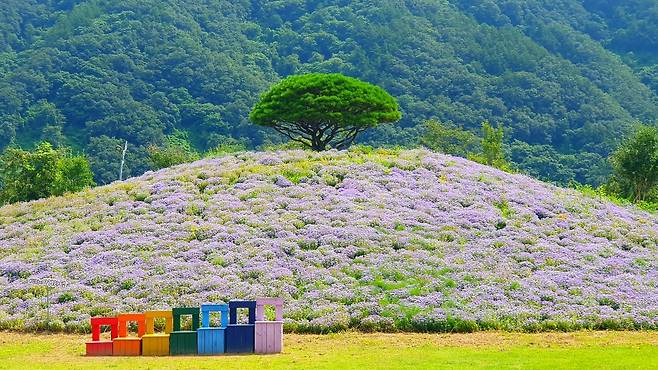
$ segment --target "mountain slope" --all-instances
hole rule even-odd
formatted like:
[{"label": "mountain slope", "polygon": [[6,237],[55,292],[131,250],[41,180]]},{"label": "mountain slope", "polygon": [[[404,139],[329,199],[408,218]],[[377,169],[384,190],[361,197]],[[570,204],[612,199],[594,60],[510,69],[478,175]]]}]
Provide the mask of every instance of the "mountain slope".
[{"label": "mountain slope", "polygon": [[198,2],[182,0],[113,1],[99,0],[9,0],[0,5],[0,128],[0,148],[13,141],[27,147],[42,139],[70,145],[90,155],[98,183],[108,183],[118,178],[117,164],[123,139],[130,142],[127,172],[136,176],[147,169],[145,148],[177,130],[186,131],[199,151],[236,139],[251,147],[282,140],[275,133],[249,124],[247,114],[261,93],[273,83],[288,74],[311,72],[341,72],[380,85],[397,97],[405,114],[401,124],[384,126],[361,137],[362,143],[415,145],[424,119],[437,118],[475,131],[484,119],[507,126],[512,159],[523,169],[541,178],[566,183],[572,180],[596,185],[604,181],[610,170],[605,158],[634,121],[658,121],[658,57],[651,43],[656,14],[646,0],[624,5],[604,1],[490,0],[416,1],[228,1]]},{"label": "mountain slope", "polygon": [[357,148],[348,152],[309,152],[245,153],[183,165],[68,196],[0,207],[0,328],[25,329],[43,327],[73,330],[83,328],[89,316],[268,295],[280,296],[286,299],[285,316],[288,330],[323,331],[355,327],[367,330],[470,330],[496,328],[520,330],[555,329],[656,327],[658,310],[657,281],[658,216],[592,198],[519,175],[512,175],[462,159],[423,151],[374,151]]}]

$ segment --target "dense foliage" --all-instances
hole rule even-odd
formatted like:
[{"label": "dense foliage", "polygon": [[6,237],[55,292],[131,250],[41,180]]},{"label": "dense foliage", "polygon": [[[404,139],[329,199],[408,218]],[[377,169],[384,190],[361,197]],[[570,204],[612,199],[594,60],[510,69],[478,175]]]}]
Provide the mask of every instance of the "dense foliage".
[{"label": "dense foliage", "polygon": [[75,192],[94,185],[93,176],[88,162],[84,156],[72,155],[70,150],[63,148],[55,149],[49,142],[43,142],[32,152],[14,148],[8,148],[0,158],[0,204],[22,201],[26,201],[60,195],[69,192]]},{"label": "dense foliage", "polygon": [[479,163],[484,164],[507,171],[511,170],[504,151],[504,129],[501,125],[495,128],[488,122],[483,122],[481,129],[481,137],[479,138],[471,132],[455,127],[450,126],[434,120],[430,120],[425,124],[426,130],[424,134],[420,139],[420,143],[424,146],[442,153],[454,155],[470,159]]},{"label": "dense foliage", "polygon": [[254,123],[272,128],[288,138],[316,151],[322,151],[329,148],[344,149],[349,147],[359,134],[380,124],[397,122],[401,117],[396,100],[379,87],[339,74],[330,74],[312,73],[303,75],[297,75],[286,78],[274,86],[263,95],[250,114],[250,118]]},{"label": "dense foliage", "polygon": [[287,75],[314,72],[339,72],[380,86],[397,98],[404,116],[399,125],[385,125],[364,134],[360,141],[375,144],[416,144],[424,122],[431,118],[476,132],[483,121],[506,127],[512,162],[535,176],[564,183],[574,180],[598,185],[612,172],[606,159],[635,120],[652,123],[658,118],[658,66],[655,1],[561,0],[336,1],[302,0],[260,1],[122,0],[4,0],[0,5],[0,148],[13,141],[29,149],[44,138],[58,145],[69,145],[88,154],[97,182],[106,183],[118,178],[117,159],[124,140],[130,141],[125,172],[135,176],[148,169],[148,146],[161,144],[177,130],[187,131],[195,150],[202,152],[235,139],[250,148],[279,143],[283,138],[272,130],[250,124],[248,114],[262,92]]},{"label": "dense foliage", "polygon": [[200,158],[199,153],[192,148],[187,138],[186,132],[178,132],[177,135],[166,136],[164,145],[160,146],[152,145],[148,147],[149,158],[148,159],[150,165],[153,170],[156,170],[173,166],[178,164],[192,162]]},{"label": "dense foliage", "polygon": [[490,123],[485,121],[482,125],[482,136],[481,143],[482,153],[470,156],[474,160],[477,162],[505,170],[509,169],[509,166],[505,157],[503,146],[503,140],[504,136],[503,127],[499,126],[494,128]]},{"label": "dense foliage", "polygon": [[614,176],[612,180],[612,188],[621,196],[629,198],[636,202],[651,201],[658,202],[658,127],[646,126],[640,126],[633,135],[623,142],[621,146],[613,154],[612,159],[614,170]]},{"label": "dense foliage", "polygon": [[313,151],[245,152],[174,167],[68,196],[0,207],[0,330],[88,330],[88,317],[93,316],[272,295],[285,298],[284,317],[286,329],[303,332],[324,332],[348,329],[390,331],[552,330],[658,328],[658,216],[569,189],[558,188],[520,174],[511,174],[467,160],[422,150],[400,151],[354,147],[349,151]]},{"label": "dense foliage", "polygon": [[429,120],[425,125],[425,131],[420,138],[420,144],[428,148],[441,153],[467,158],[470,154],[478,152],[480,141],[476,135],[471,132],[449,124],[445,124],[436,120]]}]

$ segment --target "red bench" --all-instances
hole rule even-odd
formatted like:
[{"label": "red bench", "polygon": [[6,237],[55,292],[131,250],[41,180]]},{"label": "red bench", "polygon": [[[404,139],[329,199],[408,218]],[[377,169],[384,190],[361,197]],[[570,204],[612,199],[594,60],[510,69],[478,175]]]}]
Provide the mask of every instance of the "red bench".
[{"label": "red bench", "polygon": [[[90,342],[86,342],[86,356],[111,356],[113,353],[113,341],[118,335],[118,321],[117,317],[111,318],[102,317],[104,318],[91,318],[91,323],[92,339]],[[100,341],[101,327],[103,326],[109,326],[111,330],[111,341]]]}]

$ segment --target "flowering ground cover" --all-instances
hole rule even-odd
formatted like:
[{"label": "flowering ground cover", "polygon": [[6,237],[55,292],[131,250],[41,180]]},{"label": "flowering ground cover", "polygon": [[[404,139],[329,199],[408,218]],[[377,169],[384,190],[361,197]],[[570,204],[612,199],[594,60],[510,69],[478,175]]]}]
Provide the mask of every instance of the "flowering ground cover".
[{"label": "flowering ground cover", "polygon": [[16,330],[38,329],[87,331],[90,316],[265,296],[282,296],[285,300],[285,330],[317,333],[353,328],[368,331],[472,331],[480,329],[526,330],[573,330],[583,328],[658,328],[658,216],[541,182],[522,175],[509,174],[462,159],[420,150],[401,151],[358,148],[351,151],[242,153],[178,166],[76,194],[0,207],[0,328]]}]

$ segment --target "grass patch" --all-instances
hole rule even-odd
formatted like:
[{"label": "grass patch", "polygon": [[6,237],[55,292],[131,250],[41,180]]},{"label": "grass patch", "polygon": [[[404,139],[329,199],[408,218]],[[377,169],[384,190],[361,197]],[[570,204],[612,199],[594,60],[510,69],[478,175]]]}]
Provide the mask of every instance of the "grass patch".
[{"label": "grass patch", "polygon": [[88,337],[76,335],[37,335],[0,332],[0,367],[4,369],[105,369],[109,368],[180,369],[237,369],[250,368],[273,369],[346,369],[357,368],[380,369],[511,369],[639,369],[658,367],[658,332],[586,332],[530,334],[491,332],[464,334],[371,334],[345,333],[326,335],[301,335],[289,334],[285,336],[284,353],[277,355],[245,355],[201,357],[84,357],[84,343]]}]

